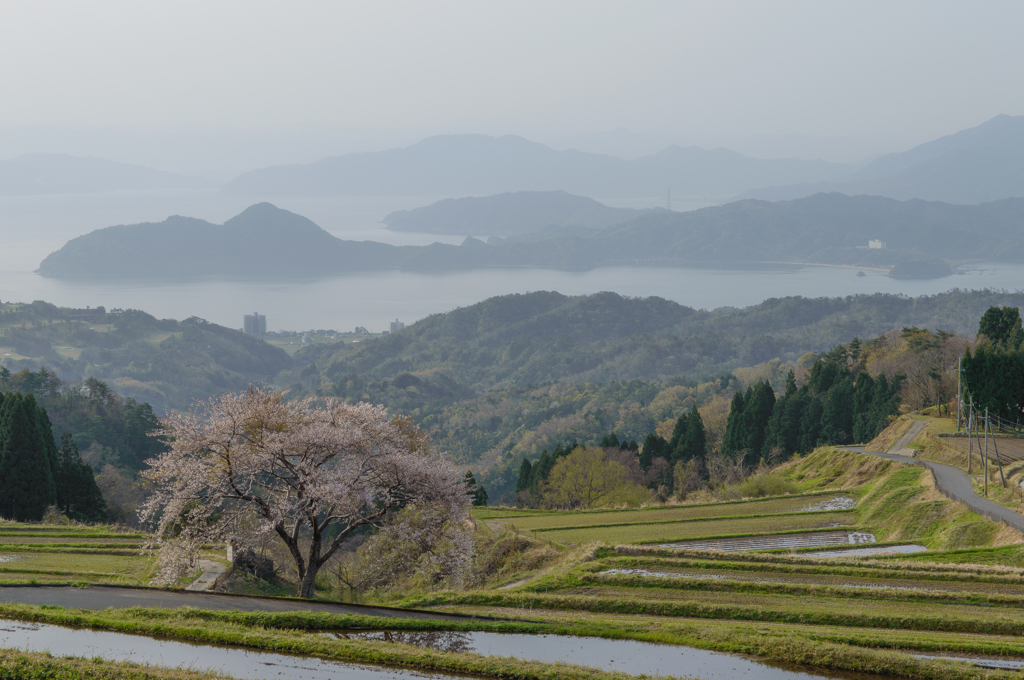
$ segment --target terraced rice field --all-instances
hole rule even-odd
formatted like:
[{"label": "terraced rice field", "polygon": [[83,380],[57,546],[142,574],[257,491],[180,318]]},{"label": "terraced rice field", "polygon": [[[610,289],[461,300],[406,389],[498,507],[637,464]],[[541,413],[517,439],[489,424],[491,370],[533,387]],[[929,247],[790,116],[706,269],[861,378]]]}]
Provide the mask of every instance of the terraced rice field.
[{"label": "terraced rice field", "polygon": [[79,582],[137,585],[148,583],[153,567],[153,559],[141,551],[145,539],[142,534],[115,531],[105,527],[53,526],[0,522],[0,581],[52,583]]},{"label": "terraced rice field", "polygon": [[875,542],[875,536],[869,532],[857,531],[821,531],[806,533],[771,535],[689,541],[662,544],[658,547],[697,550],[717,550],[727,552],[769,550],[789,548],[800,548],[862,544]]},{"label": "terraced rice field", "polygon": [[856,505],[856,497],[848,494],[815,495],[740,502],[630,510],[579,512],[524,516],[512,516],[496,520],[523,530],[543,530],[562,528],[635,523],[647,523],[723,517],[777,514],[800,512],[850,510]]},{"label": "terraced rice field", "polygon": [[564,543],[583,544],[593,542],[603,542],[611,544],[640,543],[658,543],[690,539],[735,536],[744,536],[833,527],[848,527],[857,524],[856,512],[811,512],[813,513],[753,517],[714,519],[647,524],[605,526],[546,530],[542,536]]},{"label": "terraced rice field", "polygon": [[749,571],[694,569],[686,569],[613,567],[596,573],[605,576],[630,576],[641,578],[711,580],[721,582],[732,582],[758,584],[808,585],[836,588],[915,590],[938,592],[997,594],[1020,597],[1024,603],[1024,582],[1013,583],[999,582],[967,582],[954,580],[916,579],[886,577],[850,576],[827,574],[796,574],[766,570],[760,571]]}]

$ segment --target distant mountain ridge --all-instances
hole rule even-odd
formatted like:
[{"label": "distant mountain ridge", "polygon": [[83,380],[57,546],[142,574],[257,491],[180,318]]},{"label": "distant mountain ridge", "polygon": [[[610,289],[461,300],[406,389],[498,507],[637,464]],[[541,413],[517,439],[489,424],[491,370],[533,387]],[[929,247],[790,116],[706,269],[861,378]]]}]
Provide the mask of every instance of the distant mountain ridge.
[{"label": "distant mountain ridge", "polygon": [[669,190],[678,195],[729,196],[754,187],[835,179],[849,174],[853,166],[795,159],[755,159],[724,149],[707,150],[696,147],[669,147],[657,154],[629,161],[611,156],[568,150],[562,152],[517,136],[447,135],[430,137],[406,148],[323,158],[311,164],[274,166],[243,173],[222,188],[225,194],[251,196],[482,196],[509,192],[562,190],[572,194],[594,197],[659,197]]},{"label": "distant mountain ridge", "polygon": [[800,198],[816,193],[836,191],[851,195],[862,194],[884,196],[900,200],[919,199],[961,204],[974,204],[1024,196],[1024,116],[1000,115],[978,126],[922,144],[904,152],[884,155],[843,180],[782,185],[745,191],[736,196],[735,201],[751,198],[776,201]]},{"label": "distant mountain ridge", "polygon": [[[814,263],[890,267],[898,262],[937,259],[954,261],[1024,261],[1024,199],[1012,199],[973,206],[861,196],[852,197],[836,193],[777,203],[748,200],[684,213],[650,212],[623,224],[601,229],[557,228],[489,245],[469,236],[462,245],[401,246],[338,240],[308,219],[262,202],[220,225],[177,215],[161,223],[109,227],[78,237],[44,259],[37,271],[44,276],[71,279],[189,278],[218,275],[262,280],[279,276],[317,276],[385,269],[420,271],[461,270],[484,267],[529,266],[582,271],[603,266],[682,266],[742,268],[759,263]],[[867,249],[868,239],[885,239],[888,249]]]},{"label": "distant mountain ridge", "polygon": [[218,183],[203,178],[186,176],[135,165],[131,165],[93,157],[78,157],[65,154],[49,154],[35,153],[0,161],[0,195],[24,195],[90,193],[171,189],[212,189],[218,187]]},{"label": "distant mountain ridge", "polygon": [[[496,236],[515,236],[538,231],[547,227],[581,227],[596,229],[626,222],[653,210],[609,207],[589,198],[571,195],[563,191],[531,192],[524,191],[491,196],[445,199],[424,207],[392,212],[382,220],[391,230],[445,234]],[[666,211],[662,207],[652,211]]]}]

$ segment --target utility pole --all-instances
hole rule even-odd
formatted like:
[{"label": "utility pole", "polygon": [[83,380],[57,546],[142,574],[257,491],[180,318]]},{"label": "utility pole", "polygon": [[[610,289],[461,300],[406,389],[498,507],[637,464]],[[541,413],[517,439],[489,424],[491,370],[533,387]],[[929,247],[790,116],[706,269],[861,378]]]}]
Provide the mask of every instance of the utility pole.
[{"label": "utility pole", "polygon": [[986,498],[988,494],[988,432],[989,428],[988,421],[988,407],[986,407],[985,415],[986,423],[984,457],[984,475],[985,479],[984,488]]},{"label": "utility pole", "polygon": [[963,393],[961,383],[961,368],[962,356],[958,360],[957,378],[958,377],[957,399],[958,403],[957,424],[957,432],[961,433],[962,413],[962,403]]},{"label": "utility pole", "polygon": [[969,443],[968,454],[968,474],[972,474],[973,440],[971,434],[971,426],[973,414],[973,402],[970,403],[968,412],[967,421],[967,431]]},{"label": "utility pole", "polygon": [[1002,484],[1004,489],[1007,487],[1006,482],[1001,462],[1001,457],[998,451],[997,441],[995,436],[995,432],[993,429],[993,440],[992,438],[993,448],[997,459],[997,463],[999,467]]}]

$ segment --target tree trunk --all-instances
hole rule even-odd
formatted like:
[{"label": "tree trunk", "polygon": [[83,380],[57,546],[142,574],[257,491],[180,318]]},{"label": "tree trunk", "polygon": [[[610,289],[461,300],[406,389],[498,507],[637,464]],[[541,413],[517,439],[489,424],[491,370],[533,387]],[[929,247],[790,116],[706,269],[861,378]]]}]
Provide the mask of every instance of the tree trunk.
[{"label": "tree trunk", "polygon": [[299,597],[309,599],[315,598],[315,582],[320,566],[317,562],[313,562],[307,566],[307,570],[300,583],[299,592]]}]

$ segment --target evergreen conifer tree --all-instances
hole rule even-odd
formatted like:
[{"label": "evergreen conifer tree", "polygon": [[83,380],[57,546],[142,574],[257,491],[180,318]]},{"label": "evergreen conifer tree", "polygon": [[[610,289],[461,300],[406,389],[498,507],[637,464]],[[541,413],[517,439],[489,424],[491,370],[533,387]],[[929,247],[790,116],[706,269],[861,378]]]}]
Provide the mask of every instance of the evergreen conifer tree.
[{"label": "evergreen conifer tree", "polygon": [[464,483],[469,494],[472,498],[472,505],[477,506],[486,506],[488,498],[486,490],[476,482],[475,478],[471,470],[467,470],[464,479]]},{"label": "evergreen conifer tree", "polygon": [[742,445],[737,447],[737,451],[746,449],[756,456],[760,456],[764,447],[767,426],[774,411],[776,399],[771,385],[766,381],[759,381],[749,391],[749,397],[745,399],[742,428],[744,437]]},{"label": "evergreen conifer tree", "polygon": [[746,440],[744,417],[745,403],[743,394],[737,391],[733,397],[721,447],[724,454],[733,455],[744,448]]},{"label": "evergreen conifer tree", "polygon": [[873,431],[875,420],[874,413],[875,381],[865,371],[857,375],[853,397],[853,427],[852,438],[854,442],[865,443],[876,436]]},{"label": "evergreen conifer tree", "polygon": [[530,489],[532,494],[536,496],[542,484],[546,480],[551,468],[554,466],[555,459],[551,457],[545,448],[540,458],[532,467],[530,478]]},{"label": "evergreen conifer tree", "polygon": [[688,415],[685,433],[673,453],[672,463],[685,462],[696,459],[703,463],[706,456],[706,431],[701,417],[695,404]]},{"label": "evergreen conifer tree", "polygon": [[531,470],[532,466],[529,460],[524,456],[520,469],[519,475],[516,484],[516,492],[518,493],[530,487]]},{"label": "evergreen conifer tree", "polygon": [[69,517],[76,520],[96,522],[104,520],[106,516],[106,505],[95,479],[91,466],[84,464],[70,433],[64,433],[61,438],[61,444],[58,454],[57,470],[54,476],[58,507]]},{"label": "evergreen conifer tree", "polygon": [[[665,454],[669,454],[677,447],[684,436],[688,422],[688,415],[684,411],[678,418],[675,424],[672,435],[668,441],[668,450]],[[670,456],[666,455],[666,459]]]},{"label": "evergreen conifer tree", "polygon": [[852,444],[854,393],[854,386],[849,377],[843,377],[835,382],[822,399],[822,412],[819,439],[822,443],[836,445]]},{"label": "evergreen conifer tree", "polygon": [[17,394],[9,394],[4,398],[0,420],[0,517],[22,521],[39,521],[48,507],[56,502],[56,497],[51,462],[44,444],[35,401]]},{"label": "evergreen conifer tree", "polygon": [[814,449],[818,445],[822,416],[822,400],[808,393],[805,407],[801,416],[800,427],[799,452],[808,452]]},{"label": "evergreen conifer tree", "polygon": [[652,463],[655,458],[662,458],[666,459],[670,456],[666,454],[669,444],[664,438],[652,432],[648,434],[644,441],[639,457],[641,468],[645,471],[649,470]]},{"label": "evergreen conifer tree", "polygon": [[984,334],[992,343],[1016,350],[1024,340],[1024,333],[1019,308],[1013,307],[993,307],[988,309],[981,318],[979,325],[979,334]]}]

